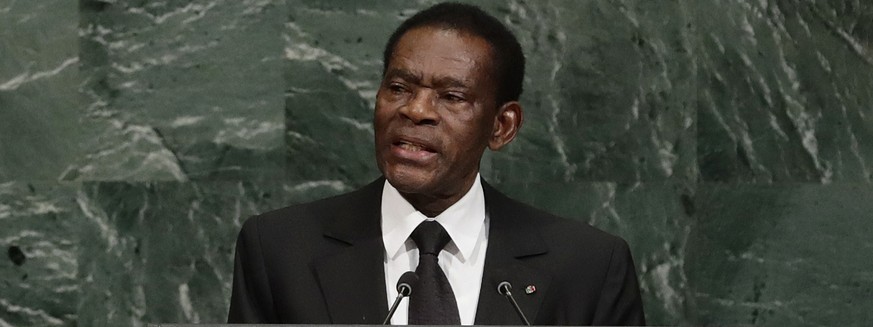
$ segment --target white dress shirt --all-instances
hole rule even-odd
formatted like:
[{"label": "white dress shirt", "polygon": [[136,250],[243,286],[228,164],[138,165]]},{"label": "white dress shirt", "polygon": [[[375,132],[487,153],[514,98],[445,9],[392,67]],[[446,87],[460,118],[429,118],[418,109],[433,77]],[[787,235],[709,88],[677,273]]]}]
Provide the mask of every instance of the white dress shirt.
[{"label": "white dress shirt", "polygon": [[[459,309],[460,321],[462,325],[470,325],[474,323],[480,290],[487,244],[488,221],[480,177],[477,173],[476,179],[470,190],[458,201],[436,217],[431,219],[418,211],[386,180],[383,189],[381,207],[381,226],[385,251],[385,274],[387,300],[390,307],[397,295],[396,284],[401,275],[408,271],[414,271],[418,264],[418,249],[410,236],[413,230],[424,220],[436,220],[444,227],[452,239],[438,256],[439,263],[453,289]],[[392,325],[406,325],[408,321],[408,298],[402,301],[391,320]]]}]

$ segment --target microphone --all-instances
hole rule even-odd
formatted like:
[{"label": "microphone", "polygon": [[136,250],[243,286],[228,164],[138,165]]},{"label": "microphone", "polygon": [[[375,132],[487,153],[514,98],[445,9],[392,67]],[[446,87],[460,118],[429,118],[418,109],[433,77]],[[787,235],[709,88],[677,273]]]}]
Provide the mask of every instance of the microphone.
[{"label": "microphone", "polygon": [[419,279],[416,273],[412,271],[407,271],[401,275],[397,282],[396,289],[398,293],[387,315],[382,324],[383,325],[388,325],[402,299],[407,296],[411,295],[412,290],[414,285],[416,285]]},{"label": "microphone", "polygon": [[512,295],[511,291],[512,287],[511,283],[507,281],[503,281],[498,284],[497,289],[500,294],[506,296],[524,324],[531,327],[531,324],[523,313],[516,301]]}]

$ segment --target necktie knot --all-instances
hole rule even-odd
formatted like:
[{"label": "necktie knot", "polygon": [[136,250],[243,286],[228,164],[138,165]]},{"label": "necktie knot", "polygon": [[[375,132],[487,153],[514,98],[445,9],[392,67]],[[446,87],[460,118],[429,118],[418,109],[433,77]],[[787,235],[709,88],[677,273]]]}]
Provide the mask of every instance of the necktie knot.
[{"label": "necktie knot", "polygon": [[412,233],[411,237],[418,248],[420,255],[429,254],[437,256],[442,249],[447,245],[451,238],[446,230],[437,221],[425,221],[420,223]]}]

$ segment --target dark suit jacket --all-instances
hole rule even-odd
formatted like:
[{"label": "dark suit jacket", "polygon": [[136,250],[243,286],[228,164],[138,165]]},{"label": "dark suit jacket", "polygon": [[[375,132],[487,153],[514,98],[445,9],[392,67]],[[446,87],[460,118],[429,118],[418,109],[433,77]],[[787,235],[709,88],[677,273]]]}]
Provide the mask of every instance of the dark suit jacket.
[{"label": "dark suit jacket", "polygon": [[[245,222],[238,238],[229,322],[314,324],[381,324],[388,309],[383,261],[384,253],[380,224],[380,202],[384,179],[380,178],[362,189],[346,194],[305,204],[288,207],[253,217]],[[585,224],[557,217],[508,198],[483,182],[485,202],[491,221],[482,284],[475,322],[481,324],[515,325],[522,324],[508,300],[497,292],[497,283],[507,280],[516,288],[513,293],[521,308],[534,325],[645,325],[644,316],[633,262],[626,241]],[[529,285],[535,286],[536,292],[528,294],[523,290]]]}]

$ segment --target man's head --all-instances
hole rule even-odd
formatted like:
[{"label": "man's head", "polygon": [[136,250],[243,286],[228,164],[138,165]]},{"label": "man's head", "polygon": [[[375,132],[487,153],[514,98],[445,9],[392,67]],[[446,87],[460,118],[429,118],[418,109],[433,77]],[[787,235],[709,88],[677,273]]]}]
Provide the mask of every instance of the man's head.
[{"label": "man's head", "polygon": [[496,23],[518,46],[513,36],[496,20],[475,7],[453,4],[442,4],[424,11],[411,18],[401,26],[388,43],[383,79],[378,92],[374,122],[377,164],[384,175],[417,209],[433,217],[461,198],[474,182],[479,169],[479,162],[485,149],[499,150],[514,138],[523,120],[522,108],[517,101],[522,77],[518,76],[518,86],[502,93],[503,75],[495,72],[501,67],[499,58],[504,55],[488,37],[493,37]]}]

